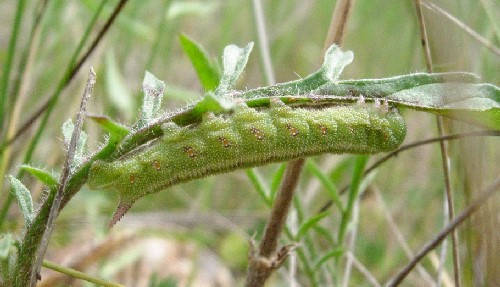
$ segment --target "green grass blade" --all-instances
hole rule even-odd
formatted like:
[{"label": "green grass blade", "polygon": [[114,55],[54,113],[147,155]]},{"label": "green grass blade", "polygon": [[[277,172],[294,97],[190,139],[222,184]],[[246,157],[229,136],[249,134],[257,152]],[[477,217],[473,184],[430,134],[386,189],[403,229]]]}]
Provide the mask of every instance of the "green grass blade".
[{"label": "green grass blade", "polygon": [[252,184],[260,197],[263,199],[267,206],[272,206],[272,201],[273,201],[270,197],[266,185],[263,180],[259,175],[256,170],[257,169],[248,169],[247,168],[246,173]]},{"label": "green grass blade", "polygon": [[310,229],[316,226],[319,221],[325,217],[330,214],[330,211],[326,211],[315,215],[308,219],[303,223],[300,226],[296,236],[297,240],[301,239]]},{"label": "green grass blade", "polygon": [[306,166],[311,173],[317,178],[318,178],[328,193],[331,199],[337,207],[341,212],[344,210],[340,197],[338,190],[332,180],[329,179],[320,169],[313,161],[309,160],[306,161]]},{"label": "green grass blade", "polygon": [[350,187],[349,192],[349,196],[346,208],[342,215],[338,236],[338,243],[342,244],[344,237],[346,233],[348,224],[351,219],[352,215],[352,211],[354,204],[358,197],[363,177],[363,173],[369,157],[364,155],[362,156],[357,156],[356,159]]},{"label": "green grass blade", "polygon": [[4,127],[3,126],[4,120],[4,116],[10,114],[5,112],[5,105],[7,98],[11,72],[12,72],[12,65],[14,57],[16,50],[17,41],[19,37],[20,28],[25,8],[26,0],[19,0],[17,7],[13,25],[12,32],[9,42],[9,46],[6,60],[5,61],[3,69],[2,80],[0,86],[0,128]]},{"label": "green grass blade", "polygon": [[206,91],[211,91],[215,89],[219,83],[220,79],[220,73],[217,67],[210,58],[208,54],[199,43],[195,42],[194,40],[183,34],[182,33],[179,37],[182,47],[184,51],[190,59],[192,64],[196,71],[202,85]]}]

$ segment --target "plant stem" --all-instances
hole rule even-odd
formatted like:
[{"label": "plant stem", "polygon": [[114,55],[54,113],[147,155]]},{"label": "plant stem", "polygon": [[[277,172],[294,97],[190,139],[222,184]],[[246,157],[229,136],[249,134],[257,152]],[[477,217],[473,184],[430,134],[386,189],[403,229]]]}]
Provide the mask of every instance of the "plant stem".
[{"label": "plant stem", "polygon": [[300,174],[303,168],[305,159],[297,159],[289,164],[285,172],[285,179],[289,179],[283,181],[275,202],[268,222],[265,230],[264,237],[259,246],[259,250],[257,256],[250,256],[249,268],[245,286],[252,287],[263,286],[267,279],[286,257],[288,252],[274,255],[278,242],[279,237],[285,225],[289,209],[291,205],[294,193],[300,177]]},{"label": "plant stem", "polygon": [[[448,219],[453,221],[454,213],[453,195],[451,190],[450,169],[449,162],[450,160],[447,147],[445,141],[440,141],[440,147],[443,171],[445,182],[446,198],[448,206]],[[432,61],[425,22],[421,8],[421,0],[415,0],[416,12],[417,13],[420,30],[422,47],[424,51],[428,73],[433,73],[433,66]],[[456,287],[460,287],[460,265],[458,252],[458,235],[456,230],[454,230],[451,235],[452,240],[453,258],[455,285]],[[439,114],[436,118],[438,133],[440,137],[444,135],[443,118]]]},{"label": "plant stem", "polygon": [[81,272],[74,269],[62,266],[50,261],[46,260],[44,260],[42,266],[46,268],[51,269],[58,272],[69,275],[73,277],[77,278],[93,283],[97,284],[101,286],[110,287],[124,287],[124,285],[119,284],[102,279],[93,277]]}]

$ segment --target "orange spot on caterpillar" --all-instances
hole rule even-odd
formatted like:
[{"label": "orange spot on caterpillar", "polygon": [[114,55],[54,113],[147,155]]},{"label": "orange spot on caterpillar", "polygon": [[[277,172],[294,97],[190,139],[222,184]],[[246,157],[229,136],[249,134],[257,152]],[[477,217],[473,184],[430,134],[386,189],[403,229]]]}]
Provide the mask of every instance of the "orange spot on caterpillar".
[{"label": "orange spot on caterpillar", "polygon": [[328,131],[327,127],[324,127],[326,126],[320,124],[320,130],[322,135],[326,135]]},{"label": "orange spot on caterpillar", "polygon": [[287,128],[290,132],[293,137],[297,136],[299,133],[299,132],[296,128],[289,124],[286,125]]},{"label": "orange spot on caterpillar", "polygon": [[157,160],[153,160],[152,165],[155,169],[159,171],[161,169],[161,165],[159,161]]},{"label": "orange spot on caterpillar", "polygon": [[134,184],[136,179],[136,176],[133,174],[131,174],[129,178],[131,184]]},{"label": "orange spot on caterpillar", "polygon": [[184,149],[184,150],[188,156],[192,158],[196,156],[196,152],[193,148],[189,146],[185,146]]},{"label": "orange spot on caterpillar", "polygon": [[254,136],[255,134],[255,136],[258,140],[262,140],[264,136],[262,132],[256,128],[253,128],[252,126],[251,131]]},{"label": "orange spot on caterpillar", "polygon": [[224,147],[230,147],[231,145],[231,141],[230,141],[226,138],[221,136],[220,138],[219,136],[219,139]]}]

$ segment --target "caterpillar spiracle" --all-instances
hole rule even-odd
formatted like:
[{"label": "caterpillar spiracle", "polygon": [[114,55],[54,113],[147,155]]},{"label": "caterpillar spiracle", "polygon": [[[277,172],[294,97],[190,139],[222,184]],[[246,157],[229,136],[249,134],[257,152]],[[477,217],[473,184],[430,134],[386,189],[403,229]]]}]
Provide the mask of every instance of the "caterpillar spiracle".
[{"label": "caterpillar spiracle", "polygon": [[144,145],[112,162],[96,161],[91,168],[88,184],[91,189],[117,191],[120,195],[120,204],[109,226],[114,225],[139,198],[177,184],[215,174],[277,162],[328,153],[372,154],[393,151],[402,143],[406,134],[406,124],[396,108],[357,103],[330,107],[292,107],[275,100],[268,108],[251,108],[242,103],[236,105],[231,113],[218,115],[210,113],[205,115],[200,123],[182,127],[171,122],[163,124],[163,136]]}]

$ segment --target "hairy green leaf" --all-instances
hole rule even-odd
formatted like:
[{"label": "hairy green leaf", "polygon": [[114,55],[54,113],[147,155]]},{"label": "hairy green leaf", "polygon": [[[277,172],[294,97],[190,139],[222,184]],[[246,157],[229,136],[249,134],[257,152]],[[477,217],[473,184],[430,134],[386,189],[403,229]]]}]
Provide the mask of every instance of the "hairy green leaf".
[{"label": "hairy green leaf", "polygon": [[298,240],[302,238],[309,230],[310,229],[314,227],[319,221],[325,217],[330,214],[330,211],[324,211],[313,216],[301,224],[297,233],[296,238]]},{"label": "hairy green leaf", "polygon": [[437,83],[419,86],[409,89],[404,90],[391,94],[387,98],[395,101],[405,106],[438,114],[461,120],[468,121],[494,129],[500,129],[500,89],[494,85],[488,84],[448,83]]},{"label": "hairy green leaf", "polygon": [[47,171],[43,169],[34,167],[27,165],[22,165],[21,164],[20,169],[28,172],[33,176],[42,182],[50,188],[56,188],[58,184],[58,180],[54,177],[54,175]]},{"label": "hairy green leaf", "polygon": [[220,79],[220,74],[217,65],[210,58],[201,45],[182,33],[179,37],[183,49],[190,59],[196,71],[201,83],[206,91],[211,91],[215,89],[219,83]]},{"label": "hairy green leaf", "polygon": [[111,138],[122,138],[129,134],[130,130],[122,125],[117,123],[106,116],[96,115],[87,115],[87,119],[88,118],[95,122],[103,129],[109,133]]},{"label": "hairy green leaf", "polygon": [[233,88],[247,63],[250,53],[253,48],[253,41],[248,44],[244,48],[240,48],[235,45],[230,45],[225,47],[223,57],[223,74],[220,80],[219,86],[217,88],[215,92],[216,96],[221,96]]},{"label": "hairy green leaf", "polygon": [[26,226],[30,226],[34,217],[33,205],[30,191],[16,178],[9,174],[9,179],[11,183],[12,189],[16,198],[21,211],[24,217]]},{"label": "hairy green leaf", "polygon": [[14,241],[13,235],[10,233],[6,233],[8,234],[2,234],[0,240],[0,260],[4,260],[8,257],[12,247],[12,245]]},{"label": "hairy green leaf", "polygon": [[165,83],[157,78],[152,74],[146,71],[142,86],[142,88],[144,93],[143,102],[140,119],[136,125],[136,128],[141,128],[151,122],[159,116],[160,112],[161,104],[164,91],[165,87]]}]

